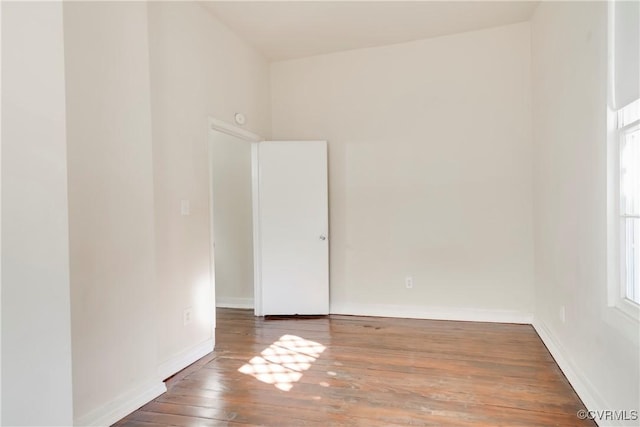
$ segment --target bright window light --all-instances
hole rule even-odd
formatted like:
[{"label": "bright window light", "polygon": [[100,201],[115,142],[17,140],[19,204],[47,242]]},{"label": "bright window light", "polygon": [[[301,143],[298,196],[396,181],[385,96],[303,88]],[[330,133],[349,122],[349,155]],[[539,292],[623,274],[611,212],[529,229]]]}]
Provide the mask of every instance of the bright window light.
[{"label": "bright window light", "polygon": [[280,390],[289,391],[295,382],[299,381],[305,371],[309,369],[313,363],[325,349],[324,345],[293,335],[284,335],[276,341],[237,370],[244,374],[250,375],[262,382],[273,385]]},{"label": "bright window light", "polygon": [[620,151],[620,207],[621,267],[622,292],[625,298],[640,305],[640,99],[621,109],[618,113],[618,136]]}]

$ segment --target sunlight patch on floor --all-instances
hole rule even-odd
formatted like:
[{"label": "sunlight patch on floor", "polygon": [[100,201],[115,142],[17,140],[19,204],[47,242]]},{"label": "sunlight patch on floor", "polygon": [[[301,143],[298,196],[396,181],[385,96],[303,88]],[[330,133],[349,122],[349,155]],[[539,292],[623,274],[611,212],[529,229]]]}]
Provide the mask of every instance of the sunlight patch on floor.
[{"label": "sunlight patch on floor", "polygon": [[273,385],[280,390],[289,391],[295,382],[299,381],[305,371],[309,369],[313,363],[325,349],[326,347],[318,343],[293,335],[284,335],[240,368],[237,370],[244,374],[250,375],[262,382]]}]

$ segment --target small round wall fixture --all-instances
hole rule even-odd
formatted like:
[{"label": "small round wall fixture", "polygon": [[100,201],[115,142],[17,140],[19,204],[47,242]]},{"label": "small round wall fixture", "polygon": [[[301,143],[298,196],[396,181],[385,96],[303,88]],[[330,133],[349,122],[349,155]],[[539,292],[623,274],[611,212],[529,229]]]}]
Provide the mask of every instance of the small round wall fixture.
[{"label": "small round wall fixture", "polygon": [[240,113],[236,113],[234,116],[235,123],[239,125],[244,125],[246,122],[246,118],[244,114]]}]

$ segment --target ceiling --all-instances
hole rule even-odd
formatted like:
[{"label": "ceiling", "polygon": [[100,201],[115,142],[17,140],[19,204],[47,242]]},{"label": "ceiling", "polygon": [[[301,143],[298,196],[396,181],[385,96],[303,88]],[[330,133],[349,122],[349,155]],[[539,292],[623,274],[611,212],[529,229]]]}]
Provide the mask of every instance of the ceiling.
[{"label": "ceiling", "polygon": [[530,18],[538,2],[534,1],[478,1],[212,1],[202,3],[238,35],[258,50],[268,59],[274,61],[297,58],[339,51],[398,43],[526,21]]}]

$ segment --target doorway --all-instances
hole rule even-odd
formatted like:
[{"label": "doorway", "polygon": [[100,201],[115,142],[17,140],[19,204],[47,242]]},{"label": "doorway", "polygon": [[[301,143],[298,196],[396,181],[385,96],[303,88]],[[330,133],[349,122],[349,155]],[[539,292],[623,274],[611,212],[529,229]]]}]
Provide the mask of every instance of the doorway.
[{"label": "doorway", "polygon": [[256,316],[271,315],[304,315],[325,314],[329,313],[327,141],[266,141],[248,131],[215,119],[210,119],[209,133],[210,155],[210,193],[211,265],[215,307],[240,308],[253,308]]},{"label": "doorway", "polygon": [[215,307],[241,308],[254,309],[253,222],[252,197],[252,146],[261,138],[242,129],[214,119],[210,119],[209,126],[211,224],[212,236],[212,272],[215,282]]}]

